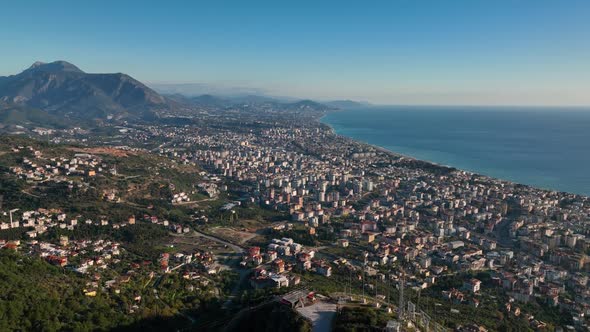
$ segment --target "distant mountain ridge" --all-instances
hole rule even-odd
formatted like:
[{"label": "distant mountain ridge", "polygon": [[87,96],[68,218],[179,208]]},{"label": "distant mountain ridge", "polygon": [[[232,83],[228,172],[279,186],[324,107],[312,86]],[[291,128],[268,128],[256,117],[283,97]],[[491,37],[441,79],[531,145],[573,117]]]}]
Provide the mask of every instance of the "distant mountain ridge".
[{"label": "distant mountain ridge", "polygon": [[242,107],[251,106],[281,109],[286,111],[291,110],[319,112],[324,111],[334,110],[335,108],[328,105],[310,100],[301,100],[293,102],[287,102],[276,99],[270,97],[253,95],[230,97],[226,97],[207,94],[191,97],[180,94],[175,94],[171,95],[166,95],[167,98],[183,104],[187,104],[198,107],[213,108],[221,108]]},{"label": "distant mountain ridge", "polygon": [[373,105],[367,102],[363,102],[348,100],[336,100],[334,101],[324,102],[324,104],[340,109],[352,109],[366,107],[372,106]]},{"label": "distant mountain ridge", "polygon": [[56,61],[50,63],[36,62],[19,74],[8,76],[0,76],[0,127],[5,124],[18,125],[49,125],[59,127],[83,124],[92,125],[109,122],[115,123],[141,121],[152,122],[162,118],[198,116],[200,110],[214,111],[231,108],[246,112],[260,110],[279,112],[322,112],[333,110],[334,107],[310,100],[286,101],[260,95],[248,95],[237,97],[221,97],[208,94],[197,96],[189,96],[177,94],[161,95],[139,81],[124,73],[86,73],[76,66],[66,61]]},{"label": "distant mountain ridge", "polygon": [[284,104],[288,107],[291,107],[299,110],[322,111],[334,110],[336,108],[310,100],[303,100],[295,102]]},{"label": "distant mountain ridge", "polygon": [[73,118],[88,119],[104,119],[108,117],[119,118],[140,118],[153,117],[156,111],[171,107],[166,99],[148,87],[128,75],[120,73],[104,74],[94,74],[86,73],[74,65],[65,61],[57,61],[49,63],[36,62],[30,67],[19,74],[0,78],[0,99],[4,103],[40,109],[52,114]]}]

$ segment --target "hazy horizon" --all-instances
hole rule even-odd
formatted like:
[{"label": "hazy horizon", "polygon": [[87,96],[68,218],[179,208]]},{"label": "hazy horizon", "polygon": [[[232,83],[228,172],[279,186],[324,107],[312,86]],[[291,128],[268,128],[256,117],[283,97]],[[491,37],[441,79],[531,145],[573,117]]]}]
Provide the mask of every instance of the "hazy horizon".
[{"label": "hazy horizon", "polygon": [[263,1],[252,3],[206,3],[180,2],[141,7],[142,2],[124,2],[107,1],[99,3],[62,1],[58,3],[21,1],[3,5],[4,15],[0,30],[3,46],[0,76],[16,74],[37,61],[67,60],[88,72],[124,72],[149,85],[161,83],[210,85],[222,89],[255,91],[259,94],[319,100],[359,100],[384,105],[453,105],[590,106],[590,64],[587,60],[590,56],[590,3],[577,0],[566,3],[544,0],[478,2],[463,0],[451,3],[435,1],[381,1],[368,5],[334,2],[285,4]]},{"label": "hazy horizon", "polygon": [[[151,88],[163,94],[179,94],[191,97],[203,95],[210,95],[222,97],[229,97],[259,96],[284,100],[297,100],[312,99],[319,102],[348,101],[363,103],[368,103],[370,107],[456,107],[489,108],[509,108],[513,107],[528,108],[555,108],[590,109],[590,104],[571,105],[565,104],[503,104],[501,103],[495,104],[445,103],[430,104],[417,102],[415,103],[379,103],[366,100],[354,99],[345,97],[339,98],[319,97],[321,98],[312,98],[304,96],[287,96],[275,95],[263,89],[235,86],[231,86],[225,87],[213,84],[203,83],[159,83],[143,82]],[[200,86],[202,90],[197,89],[193,90],[190,88],[184,91],[172,91],[163,87],[168,85],[171,86],[185,85],[190,86],[195,85]]]}]

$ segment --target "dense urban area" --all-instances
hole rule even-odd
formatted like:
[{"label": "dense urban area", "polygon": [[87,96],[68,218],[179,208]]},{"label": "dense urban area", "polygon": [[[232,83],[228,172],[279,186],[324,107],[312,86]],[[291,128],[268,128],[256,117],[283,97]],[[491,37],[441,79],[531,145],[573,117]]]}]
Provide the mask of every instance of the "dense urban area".
[{"label": "dense urban area", "polygon": [[[590,200],[584,196],[538,189],[417,160],[339,136],[320,120],[325,113],[339,111],[311,101],[284,103],[245,100],[228,106],[207,95],[196,105],[160,109],[155,120],[130,120],[109,114],[96,125],[55,124],[49,113],[29,112],[23,126],[9,121],[13,108],[2,109],[0,152],[0,330],[71,331],[110,330],[255,331],[587,331],[590,296],[588,289]],[[168,98],[179,105],[187,105],[180,95]],[[66,75],[87,77],[71,68]]]}]

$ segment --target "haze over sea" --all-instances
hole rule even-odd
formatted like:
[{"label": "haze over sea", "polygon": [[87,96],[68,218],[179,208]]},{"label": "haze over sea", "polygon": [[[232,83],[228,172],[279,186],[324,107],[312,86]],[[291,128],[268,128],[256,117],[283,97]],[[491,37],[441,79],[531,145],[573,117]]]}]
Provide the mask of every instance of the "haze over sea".
[{"label": "haze over sea", "polygon": [[542,188],[581,194],[590,196],[590,109],[569,108],[491,107],[462,107],[391,106],[387,107],[372,107],[334,112],[322,117],[322,122],[332,126],[337,133],[408,156],[458,168],[493,177]]}]

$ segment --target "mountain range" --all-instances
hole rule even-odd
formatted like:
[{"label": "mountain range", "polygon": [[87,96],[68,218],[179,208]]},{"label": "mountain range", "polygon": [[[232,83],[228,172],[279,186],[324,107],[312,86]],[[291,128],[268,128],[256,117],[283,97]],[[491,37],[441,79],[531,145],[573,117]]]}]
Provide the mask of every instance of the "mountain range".
[{"label": "mountain range", "polygon": [[[269,95],[268,92],[261,89],[215,85],[203,83],[185,83],[181,84],[163,83],[151,83],[150,86],[156,91],[164,95],[174,98],[192,98],[195,102],[203,101],[207,104],[212,104],[211,96],[216,97],[215,104],[233,104],[238,103],[253,104],[270,103],[268,102],[281,103],[294,103],[299,99],[292,97]],[[327,101],[320,101],[323,105],[339,109],[352,109],[370,107],[374,105],[364,101],[342,100],[329,100]]]},{"label": "mountain range", "polygon": [[270,97],[254,95],[238,96],[231,97],[229,96],[217,96],[206,94],[190,97],[178,94],[164,95],[169,99],[178,103],[191,105],[200,107],[217,108],[230,108],[234,107],[241,108],[251,107],[266,108],[271,108],[288,111],[291,110],[306,111],[327,111],[337,109],[327,104],[315,102],[311,100],[285,101]]},{"label": "mountain range", "polygon": [[269,97],[254,95],[235,97],[222,97],[211,95],[187,96],[178,94],[162,95],[131,76],[121,73],[86,73],[74,65],[65,61],[57,61],[49,63],[36,62],[27,69],[18,74],[9,76],[0,76],[0,124],[36,124],[44,125],[58,123],[62,125],[111,121],[156,121],[163,114],[179,113],[199,109],[219,109],[237,107],[248,111],[253,106],[286,111],[294,110],[301,111],[321,112],[335,109],[334,105],[321,104],[310,100],[284,101]]}]

